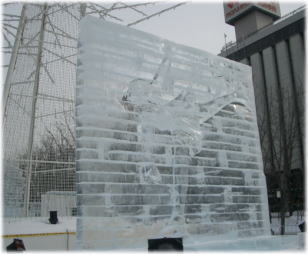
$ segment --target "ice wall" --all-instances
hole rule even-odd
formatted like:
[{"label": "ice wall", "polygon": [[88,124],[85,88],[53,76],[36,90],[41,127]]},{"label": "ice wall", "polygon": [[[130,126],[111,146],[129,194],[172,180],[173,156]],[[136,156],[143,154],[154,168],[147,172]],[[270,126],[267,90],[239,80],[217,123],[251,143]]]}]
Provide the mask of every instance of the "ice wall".
[{"label": "ice wall", "polygon": [[267,198],[259,140],[250,67],[192,48],[174,43],[140,31],[86,16],[80,23],[76,102],[77,164],[77,238],[80,249],[136,249],[147,250],[147,239],[166,237],[183,237],[184,247],[200,237],[205,241],[251,237],[269,234]]}]

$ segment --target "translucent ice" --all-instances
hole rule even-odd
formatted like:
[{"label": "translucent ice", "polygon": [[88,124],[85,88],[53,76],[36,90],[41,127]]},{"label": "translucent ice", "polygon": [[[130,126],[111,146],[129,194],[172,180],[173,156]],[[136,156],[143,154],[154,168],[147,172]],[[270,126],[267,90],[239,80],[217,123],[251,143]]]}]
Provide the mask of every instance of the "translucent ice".
[{"label": "translucent ice", "polygon": [[80,28],[76,102],[77,160],[78,188],[77,201],[79,215],[77,225],[77,239],[81,249],[147,249],[147,239],[166,237],[183,237],[184,243],[196,237],[202,237],[204,242],[216,239],[236,239],[270,234],[266,191],[256,118],[250,67],[196,49],[174,43],[140,31],[86,16],[81,22]]}]

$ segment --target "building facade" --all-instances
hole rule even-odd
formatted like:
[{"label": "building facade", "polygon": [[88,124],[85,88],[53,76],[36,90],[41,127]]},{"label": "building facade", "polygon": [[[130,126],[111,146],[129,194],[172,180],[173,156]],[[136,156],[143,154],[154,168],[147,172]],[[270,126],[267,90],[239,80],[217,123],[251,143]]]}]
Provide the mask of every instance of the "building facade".
[{"label": "building facade", "polygon": [[[237,42],[227,46],[222,49],[220,56],[247,64],[252,67],[257,117],[263,156],[264,168],[267,179],[270,207],[271,211],[281,211],[282,206],[289,211],[303,209],[304,154],[305,102],[305,8],[301,7],[293,12],[277,20],[267,24],[261,28],[255,26],[254,31],[241,33],[236,29]],[[240,18],[248,20],[250,15],[256,17],[256,13],[248,12],[246,16],[242,14]],[[295,178],[303,180],[292,186],[292,182]],[[288,204],[284,205],[278,198],[289,200]],[[231,24],[236,27],[238,22]],[[263,21],[257,20],[256,25]]]}]

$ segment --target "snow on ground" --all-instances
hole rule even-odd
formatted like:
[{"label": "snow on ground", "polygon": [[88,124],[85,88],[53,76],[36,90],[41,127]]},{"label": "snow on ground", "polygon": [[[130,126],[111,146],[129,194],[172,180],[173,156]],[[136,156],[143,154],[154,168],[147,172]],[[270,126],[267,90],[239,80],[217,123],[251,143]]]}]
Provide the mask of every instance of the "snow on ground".
[{"label": "snow on ground", "polygon": [[66,232],[67,230],[70,232],[76,232],[76,217],[59,217],[59,224],[50,224],[47,217],[40,217],[36,218],[17,218],[13,219],[9,218],[5,218],[3,221],[3,230],[2,235],[23,234],[30,234],[47,233]]},{"label": "snow on ground", "polygon": [[[285,230],[286,234],[296,234],[300,232],[300,230],[298,226],[303,220],[304,222],[304,217],[303,215],[301,216],[300,212],[296,212],[298,211],[294,212],[292,216],[286,217],[285,224]],[[278,214],[279,213],[272,213],[271,225],[271,229],[272,229],[275,235],[276,235],[280,234],[280,230],[281,220]]]},{"label": "snow on ground", "polygon": [[[38,218],[5,218],[3,222],[3,234],[24,234],[54,232],[64,232],[67,230],[70,232],[76,232],[76,217],[63,217],[59,218],[59,223],[54,225],[48,223],[48,217],[40,217]],[[286,234],[295,234],[300,233],[298,225],[300,223],[304,220],[304,217],[298,216],[296,212],[291,216],[286,218]],[[271,228],[275,235],[279,235],[280,231],[280,219],[277,215],[271,219]]]},{"label": "snow on ground", "polygon": [[236,250],[245,251],[243,250],[252,251],[279,251],[296,250],[300,250],[304,247],[299,245],[299,240],[297,235],[286,235],[284,236],[273,236],[257,237],[242,239],[233,240],[223,239],[220,238],[215,241],[207,242],[202,241],[202,239],[196,239],[192,242],[188,242],[184,243],[186,251],[199,251],[203,250],[218,251],[232,251]]},{"label": "snow on ground", "polygon": [[[284,236],[276,236],[256,237],[248,239],[243,239],[229,240],[220,238],[215,240],[214,238],[207,242],[201,236],[190,239],[184,239],[185,251],[198,251],[211,250],[216,251],[239,250],[264,251],[283,250],[300,250],[298,235],[286,235]],[[49,223],[48,218],[44,218],[28,218],[4,219],[3,226],[3,235],[24,234],[52,233],[69,231],[70,232],[76,232],[76,217],[59,217],[59,223],[54,225]],[[293,222],[296,215],[287,219],[287,223]],[[39,241],[43,241],[41,237]]]},{"label": "snow on ground", "polygon": [[[48,218],[39,218],[8,218],[4,219],[3,224],[3,234],[22,234],[54,232],[65,232],[68,228],[69,232],[75,232],[76,228],[76,217],[65,217],[59,218],[59,223],[54,225],[48,223]],[[290,217],[286,217],[286,234],[296,234],[300,232],[298,225],[302,220],[304,218],[298,218],[295,213]],[[276,217],[272,219],[271,228],[277,236],[280,231],[280,218]]]}]

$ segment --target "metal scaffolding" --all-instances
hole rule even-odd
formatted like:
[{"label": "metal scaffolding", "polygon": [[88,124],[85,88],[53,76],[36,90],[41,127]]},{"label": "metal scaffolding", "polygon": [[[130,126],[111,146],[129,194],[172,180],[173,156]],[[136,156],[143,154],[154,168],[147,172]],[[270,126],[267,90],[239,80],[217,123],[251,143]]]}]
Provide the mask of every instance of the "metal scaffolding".
[{"label": "metal scaffolding", "polygon": [[[56,192],[67,192],[69,201],[76,190],[75,147],[75,123],[74,114],[77,56],[77,43],[79,22],[83,16],[90,15],[109,21],[131,26],[152,18],[183,5],[185,3],[171,4],[160,4],[153,2],[138,3],[138,4],[118,2],[104,4],[88,3],[54,3],[50,4],[28,3],[22,5],[20,15],[8,13],[3,14],[2,18],[3,44],[3,53],[10,55],[10,63],[3,66],[7,71],[3,92],[3,149],[4,187],[4,217],[42,216],[42,211],[47,209],[42,203],[42,196],[52,195]],[[73,216],[75,209],[70,202],[60,204],[44,202],[45,206],[56,207],[62,216]],[[4,12],[7,6],[18,6],[17,2],[4,5]]]}]

